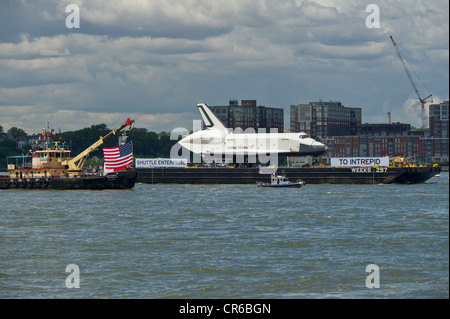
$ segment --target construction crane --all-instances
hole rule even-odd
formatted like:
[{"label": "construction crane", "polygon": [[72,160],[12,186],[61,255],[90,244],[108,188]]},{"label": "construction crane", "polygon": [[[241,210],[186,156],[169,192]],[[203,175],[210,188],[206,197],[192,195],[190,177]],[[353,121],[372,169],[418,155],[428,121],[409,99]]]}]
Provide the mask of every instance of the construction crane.
[{"label": "construction crane", "polygon": [[[397,45],[392,36],[390,36],[390,38],[392,42],[398,56],[403,65],[403,66],[408,77],[419,100],[421,104],[422,120],[422,126],[423,128],[427,126],[426,114],[425,109],[425,103],[429,101],[426,101],[433,96],[431,94],[425,98],[423,99],[422,99],[415,84],[409,71],[405,60],[402,55]],[[429,102],[433,102],[432,100]]]},{"label": "construction crane", "polygon": [[115,135],[126,126],[128,126],[131,128],[132,123],[135,121],[128,118],[125,123],[116,129],[109,132],[106,136],[102,137],[100,136],[99,140],[90,146],[82,152],[75,157],[62,162],[62,164],[67,166],[70,173],[77,174],[81,174],[83,165],[86,161],[87,157],[90,153],[94,151],[106,141]]}]

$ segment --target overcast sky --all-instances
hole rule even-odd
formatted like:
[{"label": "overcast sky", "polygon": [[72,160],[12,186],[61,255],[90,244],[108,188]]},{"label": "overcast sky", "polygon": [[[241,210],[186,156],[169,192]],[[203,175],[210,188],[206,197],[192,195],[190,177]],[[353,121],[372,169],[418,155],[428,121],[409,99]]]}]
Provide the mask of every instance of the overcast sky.
[{"label": "overcast sky", "polygon": [[[326,0],[309,1],[297,0],[176,0],[0,0],[0,125],[6,130],[13,126],[20,127],[28,133],[40,133],[45,122],[62,131],[73,130],[105,122],[111,129],[117,127],[129,117],[136,119],[136,126],[157,132],[170,131],[178,127],[192,129],[192,120],[200,118],[195,106],[199,100],[211,105],[227,105],[230,99],[256,99],[259,105],[284,108],[286,128],[289,128],[289,105],[316,101],[340,101],[345,106],[362,108],[363,123],[385,123],[390,111],[392,121],[421,126],[420,104],[389,38],[392,34],[409,65],[422,98],[432,93],[434,102],[447,101],[449,93],[449,0],[398,0],[394,1]],[[378,5],[380,12],[380,28],[366,28],[366,6],[372,3]],[[80,10],[80,28],[66,28],[66,8],[68,4],[77,4]]]}]

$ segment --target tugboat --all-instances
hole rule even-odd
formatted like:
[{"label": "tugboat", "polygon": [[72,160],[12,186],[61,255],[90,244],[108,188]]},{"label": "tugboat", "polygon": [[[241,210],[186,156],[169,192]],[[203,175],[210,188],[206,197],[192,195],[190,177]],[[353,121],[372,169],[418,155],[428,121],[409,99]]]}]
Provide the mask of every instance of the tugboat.
[{"label": "tugboat", "polygon": [[72,158],[68,145],[59,141],[54,142],[49,139],[44,143],[34,146],[32,150],[32,155],[14,156],[7,158],[7,169],[10,176],[0,177],[0,189],[20,188],[25,189],[59,189],[63,190],[76,189],[130,189],[134,187],[138,173],[133,169],[127,168],[123,170],[111,172],[101,175],[89,175],[84,172],[82,168],[86,161],[89,154],[94,151],[126,126],[130,128],[134,121],[128,118],[124,124],[108,133],[105,137],[101,137],[93,144],[76,156]]},{"label": "tugboat", "polygon": [[300,188],[305,185],[305,181],[299,180],[295,182],[290,182],[285,175],[280,175],[272,174],[271,177],[271,181],[270,183],[260,182],[256,182],[259,187],[291,187]]}]

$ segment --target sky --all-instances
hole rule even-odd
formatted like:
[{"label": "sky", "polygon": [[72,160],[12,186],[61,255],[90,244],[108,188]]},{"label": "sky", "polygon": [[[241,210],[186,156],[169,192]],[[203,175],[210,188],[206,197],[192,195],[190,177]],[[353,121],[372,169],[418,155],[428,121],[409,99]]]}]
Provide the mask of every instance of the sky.
[{"label": "sky", "polygon": [[[289,128],[290,105],[308,103],[312,101],[340,101],[345,106],[362,108],[362,123],[387,123],[387,113],[391,112],[391,121],[421,127],[421,106],[390,40],[392,35],[406,61],[422,98],[432,94],[434,104],[449,99],[449,0],[371,0],[367,2],[356,0],[173,0],[0,0],[0,124],[5,131],[14,126],[24,129],[29,134],[42,132],[42,128],[48,121],[51,127],[64,132],[104,123],[111,129],[120,126],[129,117],[136,120],[135,126],[157,132],[181,128],[192,129],[194,120],[200,120],[195,104],[202,101],[211,106],[228,104],[230,100],[256,99],[258,105],[285,109],[285,127]],[[379,27],[368,28],[366,21],[373,27],[376,11],[366,9],[369,4],[375,4],[379,10]],[[73,3],[79,7],[79,28],[68,28],[76,21],[75,12],[65,8]]]}]

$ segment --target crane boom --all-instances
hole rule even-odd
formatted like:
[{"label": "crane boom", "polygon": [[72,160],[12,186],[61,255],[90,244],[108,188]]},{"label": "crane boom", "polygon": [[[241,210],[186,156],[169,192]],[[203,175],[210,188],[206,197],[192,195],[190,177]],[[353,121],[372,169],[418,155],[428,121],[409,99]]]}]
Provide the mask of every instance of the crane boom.
[{"label": "crane boom", "polygon": [[102,137],[100,136],[99,140],[94,143],[82,152],[75,157],[62,163],[68,166],[69,171],[74,172],[81,172],[83,166],[86,161],[87,157],[90,153],[94,151],[100,146],[107,140],[113,136],[127,125],[132,126],[130,125],[135,121],[128,118],[125,123],[116,129],[109,132],[106,136]]},{"label": "crane boom", "polygon": [[422,127],[426,127],[425,105],[427,101],[432,95],[427,96],[426,98],[422,99],[417,88],[409,71],[406,62],[401,53],[396,42],[394,40],[392,36],[390,36],[390,38],[396,51],[397,55],[402,63],[407,76],[410,81],[417,96],[421,104],[422,118]]}]

